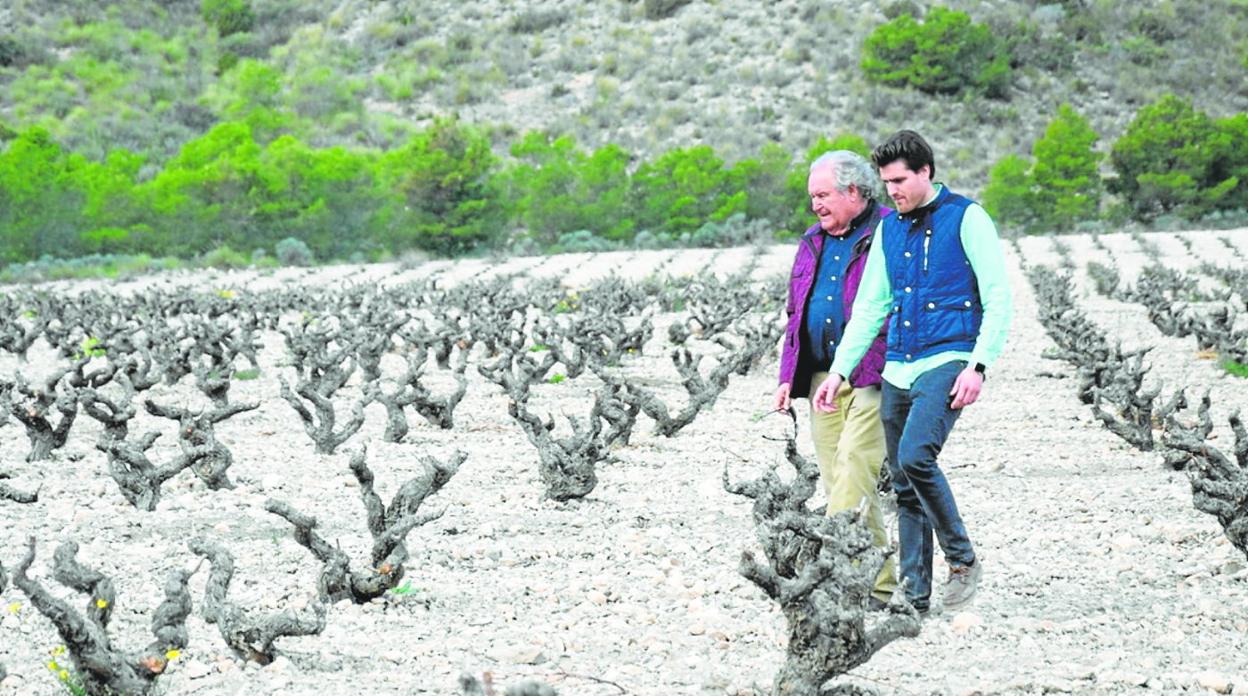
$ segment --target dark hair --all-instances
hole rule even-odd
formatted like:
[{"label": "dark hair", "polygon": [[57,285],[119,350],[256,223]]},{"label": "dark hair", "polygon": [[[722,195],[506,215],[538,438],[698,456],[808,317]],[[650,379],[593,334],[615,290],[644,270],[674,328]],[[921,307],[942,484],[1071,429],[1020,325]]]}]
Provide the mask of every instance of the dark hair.
[{"label": "dark hair", "polygon": [[933,180],[935,176],[935,168],[933,152],[930,146],[917,132],[910,130],[901,130],[892,135],[882,143],[875,147],[871,154],[871,159],[878,169],[898,160],[905,160],[908,169],[917,173],[924,165],[928,166],[930,176]]}]

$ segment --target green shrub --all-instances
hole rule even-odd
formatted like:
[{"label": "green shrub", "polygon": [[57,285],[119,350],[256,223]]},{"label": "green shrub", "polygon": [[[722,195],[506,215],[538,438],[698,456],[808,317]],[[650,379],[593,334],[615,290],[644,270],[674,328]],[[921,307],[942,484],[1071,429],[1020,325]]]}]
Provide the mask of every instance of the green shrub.
[{"label": "green shrub", "polygon": [[223,270],[244,268],[248,266],[248,259],[240,252],[235,251],[227,245],[222,245],[202,255],[199,260],[199,266]]},{"label": "green shrub", "polygon": [[697,247],[727,247],[749,245],[773,240],[773,224],[767,219],[748,220],[744,213],[737,213],[721,222],[708,221],[693,232],[683,235],[680,239],[682,246]]},{"label": "green shrub", "polygon": [[287,237],[278,242],[275,246],[275,254],[279,263],[283,266],[311,266],[314,262],[314,257],[310,248],[303,240],[291,237]]},{"label": "green shrub", "polygon": [[672,15],[683,6],[689,4],[692,0],[644,0],[644,12],[647,19],[653,20],[665,18]]},{"label": "green shrub", "polygon": [[31,42],[22,40],[11,34],[0,35],[0,67],[9,67],[22,68],[37,63],[43,62],[47,57],[46,49],[41,48]]},{"label": "green shrub", "polygon": [[995,97],[1004,97],[1011,79],[1009,58],[1004,42],[996,37],[987,25],[975,23],[964,13],[938,6],[932,8],[922,23],[906,13],[876,28],[865,41],[861,66],[868,79],[885,85],[907,86],[932,94],[954,94],[969,90]]},{"label": "green shrub", "polygon": [[1068,71],[1073,67],[1075,47],[1071,40],[1060,31],[1044,31],[1036,22],[1024,21],[1002,30],[1007,53],[1010,57],[1012,67],[1029,67],[1050,73]]},{"label": "green shrub", "polygon": [[248,0],[201,0],[201,15],[205,22],[216,28],[220,37],[224,37],[237,33],[250,31],[255,23],[255,15]]},{"label": "green shrub", "polygon": [[576,253],[612,251],[621,248],[619,244],[598,237],[588,230],[582,230],[562,234],[556,244],[549,249],[549,253]]},{"label": "green shrub", "polygon": [[569,17],[569,11],[564,8],[524,8],[512,17],[508,24],[509,31],[518,34],[528,34],[539,33],[547,29],[558,26],[566,22]]}]

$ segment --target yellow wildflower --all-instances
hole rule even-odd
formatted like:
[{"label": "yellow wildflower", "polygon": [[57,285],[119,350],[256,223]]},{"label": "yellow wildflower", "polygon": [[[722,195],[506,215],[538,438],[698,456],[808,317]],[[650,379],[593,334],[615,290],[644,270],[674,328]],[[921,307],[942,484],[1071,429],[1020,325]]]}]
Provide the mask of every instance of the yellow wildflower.
[{"label": "yellow wildflower", "polygon": [[64,654],[66,651],[66,647],[63,645],[59,645],[50,651],[52,655],[57,656]]},{"label": "yellow wildflower", "polygon": [[67,670],[62,670],[57,674],[61,681],[65,682],[69,682],[69,674]]},{"label": "yellow wildflower", "polygon": [[106,599],[98,598],[95,603],[96,607],[100,609],[104,609],[108,607],[109,603]]},{"label": "yellow wildflower", "polygon": [[177,659],[180,655],[180,651],[177,649],[171,649],[166,652],[165,656],[167,660],[172,661]]},{"label": "yellow wildflower", "polygon": [[59,664],[54,660],[49,660],[47,664],[47,668],[51,671],[55,672],[59,670],[60,668]]},{"label": "yellow wildflower", "polygon": [[13,614],[17,614],[21,608],[21,603],[17,601],[12,601],[8,606],[8,611]]}]

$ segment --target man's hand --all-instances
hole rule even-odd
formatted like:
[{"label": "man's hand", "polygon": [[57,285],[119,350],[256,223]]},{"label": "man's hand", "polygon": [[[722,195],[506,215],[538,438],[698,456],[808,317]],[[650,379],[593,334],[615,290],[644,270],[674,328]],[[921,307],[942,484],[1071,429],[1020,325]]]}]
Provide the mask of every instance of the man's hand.
[{"label": "man's hand", "polygon": [[965,369],[960,372],[953,385],[950,394],[953,398],[951,405],[951,409],[960,409],[975,403],[981,392],[984,378],[982,374],[976,371],[972,365],[968,365]]},{"label": "man's hand", "polygon": [[776,390],[773,402],[773,411],[786,411],[790,408],[791,402],[790,394],[791,390],[791,384],[782,382]]},{"label": "man's hand", "polygon": [[833,412],[837,411],[836,396],[839,390],[843,380],[839,374],[835,373],[830,373],[828,377],[821,383],[814,394],[811,399],[812,406],[816,409],[823,412]]}]

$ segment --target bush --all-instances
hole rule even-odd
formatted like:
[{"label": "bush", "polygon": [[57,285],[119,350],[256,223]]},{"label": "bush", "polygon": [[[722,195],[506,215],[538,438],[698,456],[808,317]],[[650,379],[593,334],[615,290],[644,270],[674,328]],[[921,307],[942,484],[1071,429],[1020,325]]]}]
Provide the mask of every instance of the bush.
[{"label": "bush", "polygon": [[644,10],[646,18],[652,20],[660,19],[668,17],[672,15],[683,6],[689,4],[692,0],[644,0]]},{"label": "bush", "polygon": [[255,15],[248,0],[202,0],[201,7],[201,15],[206,23],[216,28],[220,37],[224,37],[237,33],[250,31],[255,23]]},{"label": "bush", "polygon": [[748,245],[769,241],[773,238],[773,224],[767,219],[747,220],[745,213],[738,213],[721,222],[707,222],[690,234],[682,235],[681,240],[684,246],[697,247],[728,247]]},{"label": "bush", "polygon": [[557,243],[549,249],[549,253],[579,253],[612,251],[620,249],[620,245],[615,244],[610,241],[596,236],[588,230],[580,230],[561,235]]},{"label": "bush", "polygon": [[249,265],[246,257],[241,253],[234,250],[227,245],[223,245],[204,254],[199,260],[199,266],[223,270],[244,268]]},{"label": "bush", "polygon": [[547,29],[558,26],[567,21],[569,14],[568,9],[560,8],[541,9],[535,8],[525,8],[512,17],[508,25],[509,32],[520,34],[528,34],[539,33]]},{"label": "bush", "polygon": [[967,90],[979,92],[991,97],[1004,97],[1011,79],[1009,57],[1004,43],[986,25],[975,23],[964,13],[937,6],[932,8],[922,24],[909,14],[904,14],[876,28],[866,40],[863,50],[862,69],[869,80],[891,86],[907,86],[932,94],[955,94]]},{"label": "bush", "polygon": [[314,262],[314,258],[311,250],[305,242],[296,238],[288,237],[278,242],[275,246],[275,254],[279,263],[283,266],[311,266]]}]

